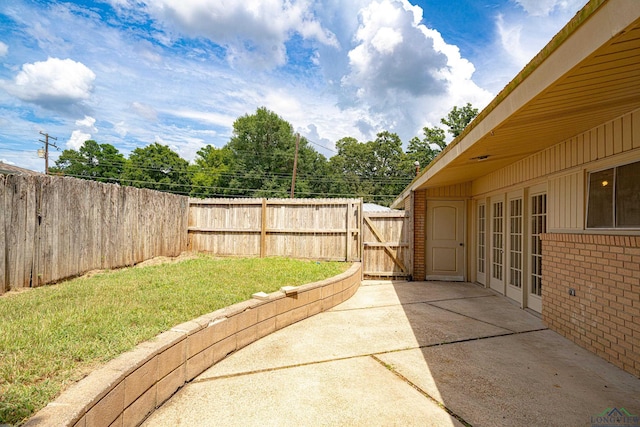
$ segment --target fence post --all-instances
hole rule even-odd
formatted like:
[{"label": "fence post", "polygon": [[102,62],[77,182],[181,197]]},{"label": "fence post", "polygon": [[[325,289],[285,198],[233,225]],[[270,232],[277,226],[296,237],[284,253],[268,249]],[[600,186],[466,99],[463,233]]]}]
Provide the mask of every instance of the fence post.
[{"label": "fence post", "polygon": [[345,261],[347,262],[351,261],[351,238],[352,240],[351,231],[351,218],[353,214],[353,204],[351,200],[347,200],[347,204],[346,227],[346,257]]},{"label": "fence post", "polygon": [[267,220],[266,216],[267,212],[267,202],[266,198],[262,199],[261,223],[261,227],[260,250],[260,257],[262,258],[266,256],[266,234]]}]

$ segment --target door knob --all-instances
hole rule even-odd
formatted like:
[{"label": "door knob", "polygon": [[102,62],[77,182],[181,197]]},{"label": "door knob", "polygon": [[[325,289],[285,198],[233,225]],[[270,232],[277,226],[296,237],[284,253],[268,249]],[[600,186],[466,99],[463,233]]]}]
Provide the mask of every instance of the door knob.
[{"label": "door knob", "polygon": [[464,243],[459,243],[459,246],[464,246]]}]

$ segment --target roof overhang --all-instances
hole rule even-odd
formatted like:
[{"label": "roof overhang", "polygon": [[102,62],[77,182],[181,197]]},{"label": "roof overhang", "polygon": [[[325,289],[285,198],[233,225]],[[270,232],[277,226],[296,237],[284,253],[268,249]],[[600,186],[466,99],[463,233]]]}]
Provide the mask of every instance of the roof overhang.
[{"label": "roof overhang", "polygon": [[551,41],[497,96],[476,118],[403,192],[391,206],[398,207],[411,191],[468,182],[568,139],[640,107],[640,0],[591,0]]}]

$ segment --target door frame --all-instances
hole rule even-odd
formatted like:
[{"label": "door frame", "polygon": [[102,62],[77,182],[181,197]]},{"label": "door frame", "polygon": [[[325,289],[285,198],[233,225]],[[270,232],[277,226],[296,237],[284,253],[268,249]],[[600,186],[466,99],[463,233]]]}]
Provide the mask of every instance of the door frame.
[{"label": "door frame", "polygon": [[[548,232],[549,210],[549,202],[548,189],[546,184],[539,184],[528,189],[527,195],[527,222],[529,226],[527,231],[527,244],[530,249],[533,237],[533,228],[532,221],[533,205],[532,201],[533,197],[539,196],[544,194],[546,196],[545,217],[545,228]],[[542,297],[531,293],[532,287],[532,276],[534,272],[533,258],[534,254],[529,250],[527,253],[527,274],[525,282],[524,299],[523,303],[524,307],[529,308],[539,313],[542,313]],[[542,258],[541,256],[540,263]]]},{"label": "door frame", "polygon": [[[488,240],[490,244],[487,246],[489,251],[488,261],[488,270],[489,276],[487,281],[490,288],[506,296],[505,279],[505,248],[505,224],[506,202],[506,195],[503,193],[492,197],[489,199],[489,236]],[[501,270],[501,279],[499,280],[494,277],[494,269],[495,251],[494,238],[495,226],[494,215],[495,217],[494,206],[497,202],[502,204],[501,230],[502,236],[500,260]]]},{"label": "door frame", "polygon": [[[430,198],[426,200],[426,206],[425,247],[424,251],[425,269],[425,280],[448,281],[466,281],[467,277],[467,234],[466,230],[467,218],[467,199],[460,199]],[[429,242],[431,238],[429,230],[429,225],[431,220],[430,203],[432,207],[433,202],[446,203],[461,203],[460,213],[461,217],[461,229],[459,230],[462,242],[460,249],[456,250],[456,256],[461,259],[457,260],[461,263],[461,276],[453,276],[429,274],[430,267],[429,252]]]},{"label": "door frame", "polygon": [[[525,283],[527,270],[525,266],[527,263],[526,251],[527,233],[527,214],[524,190],[523,189],[508,193],[505,208],[505,238],[506,242],[504,262],[504,268],[505,274],[504,278],[507,297],[519,303],[522,308],[523,302],[523,294],[526,287]],[[510,284],[511,271],[514,267],[511,262],[512,243],[511,222],[512,218],[511,209],[511,202],[515,200],[520,200],[520,239],[520,287],[515,286]]]},{"label": "door frame", "polygon": [[[487,278],[488,258],[487,260],[488,250],[487,242],[488,234],[488,218],[487,214],[489,205],[486,198],[474,200],[472,217],[474,222],[473,233],[473,268],[475,276],[475,281],[487,287]],[[484,209],[483,228],[483,234],[481,239],[480,232],[480,222],[479,209],[482,205]],[[481,242],[484,250],[483,267],[482,273],[479,268],[480,258],[480,246]]]}]

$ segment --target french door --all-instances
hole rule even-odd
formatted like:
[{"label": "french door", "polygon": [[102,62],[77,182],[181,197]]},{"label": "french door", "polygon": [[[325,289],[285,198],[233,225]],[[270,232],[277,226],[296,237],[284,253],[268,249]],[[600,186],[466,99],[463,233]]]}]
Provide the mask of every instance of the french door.
[{"label": "french door", "polygon": [[491,225],[490,230],[490,239],[491,243],[489,268],[490,278],[490,287],[504,295],[505,293],[505,283],[504,278],[505,274],[504,267],[505,231],[504,233],[505,214],[504,203],[504,196],[491,197],[490,207],[491,213],[490,221]]},{"label": "french door", "polygon": [[506,280],[506,291],[508,297],[522,304],[523,297],[524,261],[523,253],[524,225],[524,207],[523,198],[520,191],[519,194],[509,197],[507,209],[508,213],[507,228],[508,234],[507,257]]}]

